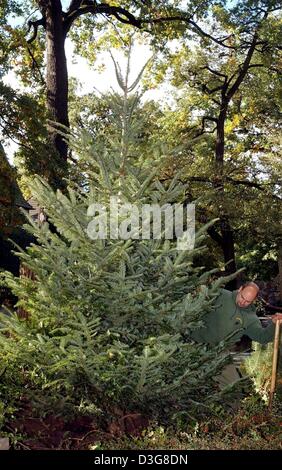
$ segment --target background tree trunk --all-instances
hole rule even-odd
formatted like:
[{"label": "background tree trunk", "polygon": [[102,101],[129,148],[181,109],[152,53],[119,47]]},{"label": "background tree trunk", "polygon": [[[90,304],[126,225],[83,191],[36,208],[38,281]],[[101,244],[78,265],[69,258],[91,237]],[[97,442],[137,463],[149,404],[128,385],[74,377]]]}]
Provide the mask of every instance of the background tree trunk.
[{"label": "background tree trunk", "polygon": [[[223,250],[223,254],[225,266],[225,274],[229,275],[236,272],[235,252],[233,231],[229,221],[229,217],[225,210],[224,205],[225,192],[224,191],[224,163],[225,141],[225,123],[227,112],[228,102],[223,101],[217,123],[216,136],[216,144],[215,155],[217,175],[217,180],[214,187],[217,189],[219,197],[219,211],[221,238],[222,236],[221,246]],[[226,286],[231,289],[236,289],[237,285],[236,279],[231,281]]]},{"label": "background tree trunk", "polygon": [[[68,112],[68,82],[67,65],[65,53],[65,42],[66,34],[63,23],[62,6],[60,0],[47,1],[45,13],[46,21],[47,55],[47,74],[46,78],[47,86],[47,103],[50,119],[63,125],[69,127]],[[57,133],[53,128],[49,127],[50,139],[60,157],[63,161],[67,161],[67,155],[68,147],[62,136]]]}]

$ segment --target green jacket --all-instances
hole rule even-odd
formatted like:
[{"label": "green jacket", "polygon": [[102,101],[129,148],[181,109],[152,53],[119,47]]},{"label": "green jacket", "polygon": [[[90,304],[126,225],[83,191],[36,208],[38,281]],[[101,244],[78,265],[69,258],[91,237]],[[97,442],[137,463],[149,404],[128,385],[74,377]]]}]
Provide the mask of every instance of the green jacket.
[{"label": "green jacket", "polygon": [[202,318],[206,326],[192,332],[191,336],[194,341],[212,344],[217,344],[231,334],[235,333],[230,340],[234,343],[240,340],[243,335],[247,335],[251,339],[260,343],[265,343],[269,342],[274,338],[275,326],[273,322],[265,328],[263,328],[257,315],[255,307],[251,305],[245,308],[241,308],[236,305],[236,301],[237,291],[231,292],[221,288],[221,291],[215,302],[214,310]]}]

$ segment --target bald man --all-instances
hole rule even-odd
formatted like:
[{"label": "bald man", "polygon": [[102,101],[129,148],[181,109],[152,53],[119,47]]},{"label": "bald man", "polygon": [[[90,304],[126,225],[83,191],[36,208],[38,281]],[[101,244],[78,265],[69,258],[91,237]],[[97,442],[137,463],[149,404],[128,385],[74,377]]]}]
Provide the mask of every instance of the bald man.
[{"label": "bald man", "polygon": [[249,282],[236,291],[231,292],[222,288],[215,302],[215,306],[213,311],[206,315],[203,319],[205,326],[193,332],[191,336],[196,341],[214,345],[229,337],[229,344],[239,341],[243,335],[247,335],[252,340],[264,344],[273,340],[275,329],[275,322],[282,319],[282,314],[277,314],[271,317],[272,322],[267,327],[263,328],[256,314],[256,309],[253,304],[257,297],[259,292],[259,287],[253,282]]}]

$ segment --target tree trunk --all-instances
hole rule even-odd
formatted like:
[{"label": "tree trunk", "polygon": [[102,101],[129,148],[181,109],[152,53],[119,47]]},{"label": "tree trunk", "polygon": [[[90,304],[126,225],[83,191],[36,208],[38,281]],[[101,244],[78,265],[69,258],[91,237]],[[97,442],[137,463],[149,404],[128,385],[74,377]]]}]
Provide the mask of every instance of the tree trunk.
[{"label": "tree trunk", "polygon": [[[231,227],[227,216],[222,215],[220,218],[221,233],[223,242],[223,250],[224,260],[226,265],[225,270],[226,276],[236,272],[235,251],[234,246],[234,242],[233,231]],[[231,281],[236,288],[236,282]]]},{"label": "tree trunk", "polygon": [[[50,119],[53,121],[63,125],[69,127],[68,112],[68,82],[67,65],[65,53],[65,43],[66,33],[64,29],[63,21],[62,6],[60,0],[47,1],[45,8],[47,48],[47,75],[46,79],[47,85],[47,103]],[[53,128],[49,127],[49,132],[51,143],[55,148],[63,164],[67,159],[68,147],[62,136],[57,133]]]},{"label": "tree trunk", "polygon": [[[225,274],[229,275],[236,272],[235,252],[234,243],[233,231],[229,221],[229,217],[225,210],[224,205],[225,192],[224,191],[224,163],[225,141],[225,123],[227,112],[228,102],[223,102],[222,105],[217,124],[216,145],[215,154],[217,177],[216,183],[214,185],[218,192],[219,198],[219,210],[220,226],[222,241],[221,247],[222,246],[225,265]],[[228,283],[227,287],[234,290],[237,286],[236,279]]]}]

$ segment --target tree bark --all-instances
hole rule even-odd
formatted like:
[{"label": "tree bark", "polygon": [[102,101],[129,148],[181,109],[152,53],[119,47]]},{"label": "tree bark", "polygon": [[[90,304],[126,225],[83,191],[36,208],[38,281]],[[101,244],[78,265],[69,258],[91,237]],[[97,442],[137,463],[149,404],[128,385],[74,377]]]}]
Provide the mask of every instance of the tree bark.
[{"label": "tree bark", "polygon": [[[47,87],[47,106],[51,120],[69,128],[68,109],[68,80],[67,65],[65,53],[65,44],[66,34],[64,28],[61,0],[49,0],[46,4],[45,14],[46,22],[47,58],[47,73],[46,77]],[[67,160],[68,147],[62,136],[55,131],[52,127],[49,127],[50,140],[63,162]]]},{"label": "tree bark", "polygon": [[[225,267],[225,274],[228,275],[233,274],[236,270],[235,252],[233,231],[229,221],[229,218],[224,207],[224,199],[225,195],[224,186],[224,163],[225,141],[225,122],[227,114],[228,105],[228,101],[222,100],[221,108],[217,123],[216,134],[216,141],[215,156],[217,176],[216,179],[215,187],[218,192],[219,198],[219,213],[221,237],[221,245],[223,252]],[[233,289],[237,288],[237,282],[234,280],[228,283],[227,287]]]},{"label": "tree bark", "polygon": [[88,13],[93,15],[102,14],[107,16],[111,15],[124,24],[129,24],[138,28],[141,28],[141,21],[137,19],[128,11],[120,6],[103,3],[98,3],[93,0],[85,2],[81,0],[72,0],[69,4],[66,11],[63,11],[61,0],[36,0],[42,16],[39,20],[29,21],[30,28],[33,27],[33,33],[28,42],[32,42],[36,37],[39,26],[43,26],[46,32],[47,68],[46,80],[47,94],[47,106],[49,113],[49,119],[59,126],[48,125],[48,131],[50,144],[50,156],[51,168],[46,168],[46,174],[44,175],[49,181],[52,186],[65,188],[62,181],[67,169],[68,146],[64,139],[60,134],[59,130],[61,125],[69,128],[68,109],[68,80],[67,65],[65,53],[65,40],[70,29],[74,21],[79,17]]}]

